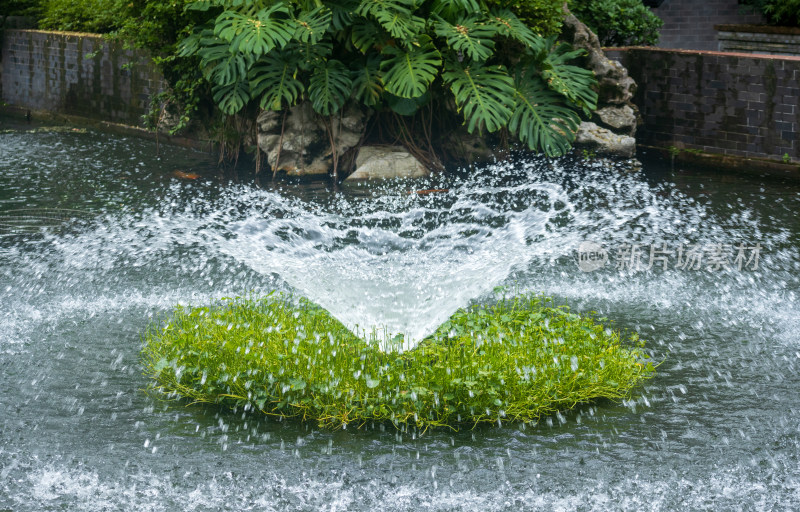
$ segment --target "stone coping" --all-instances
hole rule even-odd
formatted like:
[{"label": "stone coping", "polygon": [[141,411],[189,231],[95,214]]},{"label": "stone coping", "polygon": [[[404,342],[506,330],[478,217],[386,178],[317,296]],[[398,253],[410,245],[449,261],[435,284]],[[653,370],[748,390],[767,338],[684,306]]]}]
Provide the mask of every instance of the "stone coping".
[{"label": "stone coping", "polygon": [[800,56],[788,55],[777,55],[742,52],[735,52],[700,50],[691,50],[677,49],[661,48],[646,46],[627,46],[625,47],[604,47],[603,51],[608,54],[617,51],[623,52],[632,50],[641,51],[649,51],[667,53],[688,54],[727,57],[740,57],[762,59],[800,61]]},{"label": "stone coping", "polygon": [[14,32],[31,33],[55,35],[74,37],[87,37],[99,39],[107,38],[111,36],[110,34],[104,34],[80,32],[62,31],[31,29],[19,29],[11,28],[6,30],[6,32]]},{"label": "stone coping", "polygon": [[760,33],[786,35],[800,35],[800,27],[775,26],[771,25],[730,24],[722,24],[713,26],[716,31],[735,32]]}]

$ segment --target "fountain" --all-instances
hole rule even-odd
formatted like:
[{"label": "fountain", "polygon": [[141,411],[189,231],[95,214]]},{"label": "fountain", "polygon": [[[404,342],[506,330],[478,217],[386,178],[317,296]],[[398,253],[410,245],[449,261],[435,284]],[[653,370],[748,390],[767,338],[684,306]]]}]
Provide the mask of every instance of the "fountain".
[{"label": "fountain", "polygon": [[[800,507],[798,400],[798,284],[800,230],[794,215],[800,199],[796,184],[720,176],[702,171],[671,173],[649,164],[643,173],[626,173],[599,162],[536,160],[497,165],[482,172],[421,183],[346,187],[336,193],[316,184],[290,183],[263,188],[223,183],[204,155],[173,148],[159,159],[149,142],[94,133],[0,134],[0,218],[8,220],[21,209],[56,208],[83,211],[79,223],[47,221],[38,232],[3,230],[0,244],[0,510],[398,510],[733,509],[737,508],[790,509]],[[481,427],[456,433],[385,430],[381,425],[335,432],[207,406],[162,401],[141,391],[148,385],[138,360],[143,327],[178,303],[198,306],[220,297],[281,290],[310,296],[353,329],[383,328],[415,344],[460,306],[485,301],[497,285],[522,292],[545,292],[581,312],[596,310],[622,330],[640,332],[661,368],[630,401],[589,404],[531,425]],[[577,248],[588,241],[605,252],[604,265],[582,272]],[[201,179],[178,180],[173,171],[190,167]],[[447,193],[423,195],[412,193],[422,189],[449,189]]]}]

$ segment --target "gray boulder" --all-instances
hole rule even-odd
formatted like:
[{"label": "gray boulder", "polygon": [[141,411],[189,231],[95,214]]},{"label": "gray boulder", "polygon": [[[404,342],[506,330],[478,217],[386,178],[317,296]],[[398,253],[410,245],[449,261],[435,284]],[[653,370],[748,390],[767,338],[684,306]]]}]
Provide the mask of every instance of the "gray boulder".
[{"label": "gray boulder", "polygon": [[579,127],[576,139],[576,143],[585,147],[595,152],[600,155],[614,156],[626,158],[633,158],[636,150],[636,139],[630,136],[617,134],[592,122],[583,122]]},{"label": "gray boulder", "polygon": [[602,124],[612,129],[617,133],[633,136],[635,133],[637,125],[637,116],[633,109],[626,104],[621,106],[607,106],[596,111],[595,114]]},{"label": "gray boulder", "polygon": [[[303,102],[285,112],[264,111],[257,117],[258,133],[258,147],[266,154],[267,162],[273,171],[283,171],[291,175],[316,175],[327,174],[333,166],[333,154],[330,143],[330,139],[323,120],[315,113],[308,102]],[[338,157],[359,144],[365,128],[367,116],[362,110],[355,106],[349,106],[338,119],[334,117],[332,129]]]},{"label": "gray boulder", "polygon": [[351,175],[347,177],[346,181],[399,178],[417,178],[429,175],[429,170],[404,148],[397,146],[365,146],[360,149],[356,159],[356,169]]},{"label": "gray boulder", "polygon": [[585,122],[580,125],[576,140],[577,145],[583,145],[599,154],[628,158],[632,158],[635,153],[635,134],[639,116],[639,112],[632,99],[636,91],[636,83],[621,64],[606,57],[596,35],[572,14],[568,14],[564,21],[562,36],[575,47],[586,49],[585,65],[594,72],[598,82],[598,109],[592,118],[593,122]]}]

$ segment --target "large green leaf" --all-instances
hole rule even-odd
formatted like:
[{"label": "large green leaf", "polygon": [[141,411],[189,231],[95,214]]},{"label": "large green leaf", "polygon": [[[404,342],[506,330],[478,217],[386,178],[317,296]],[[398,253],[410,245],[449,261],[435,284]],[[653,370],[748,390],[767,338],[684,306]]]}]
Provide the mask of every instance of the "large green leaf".
[{"label": "large green leaf", "polygon": [[505,126],[512,114],[515,92],[512,78],[508,74],[503,66],[488,66],[478,63],[465,66],[456,61],[448,60],[443,77],[450,87],[459,110],[463,113],[470,134],[476,129],[481,130],[484,126],[488,132],[493,132]]},{"label": "large green leaf", "polygon": [[464,16],[480,13],[481,9],[480,5],[477,0],[434,0],[431,5],[431,11],[433,14],[452,19]]},{"label": "large green leaf", "polygon": [[266,110],[281,110],[285,105],[294,106],[304,91],[304,85],[295,77],[298,67],[298,62],[293,55],[285,55],[278,52],[273,52],[263,57],[249,71],[251,96],[255,98],[261,96],[260,107]]},{"label": "large green leaf", "polygon": [[332,115],[341,108],[349,97],[352,89],[352,82],[349,69],[337,60],[331,59],[316,66],[310,78],[309,85],[309,98],[315,111],[323,115]]},{"label": "large green leaf", "polygon": [[217,85],[213,87],[212,92],[213,98],[215,102],[223,112],[229,115],[235,114],[244,107],[250,99],[249,91],[247,82],[241,81],[225,85]]},{"label": "large green leaf", "polygon": [[360,60],[354,68],[353,92],[354,98],[370,108],[380,104],[383,91],[383,84],[380,74],[380,58],[378,54],[372,54]]},{"label": "large green leaf", "polygon": [[544,152],[548,156],[554,157],[563,155],[570,150],[580,120],[577,113],[566,105],[562,96],[548,88],[547,84],[530,69],[525,70],[521,67],[515,77],[516,101],[513,114],[508,124],[509,130],[531,149]]},{"label": "large green leaf", "polygon": [[435,33],[439,36],[445,38],[449,47],[453,50],[461,52],[471,59],[477,61],[484,61],[493,55],[494,43],[492,39],[497,33],[499,29],[494,25],[486,23],[477,16],[462,19],[454,24],[440,18],[435,25]]},{"label": "large green leaf", "polygon": [[385,47],[382,53],[389,57],[381,62],[381,69],[384,73],[383,79],[386,90],[392,94],[405,98],[413,98],[423,95],[437,76],[441,62],[441,55],[428,36],[420,36],[419,41],[408,49],[404,49],[391,46]]},{"label": "large green leaf", "polygon": [[505,9],[503,10],[492,11],[490,16],[491,22],[498,30],[499,34],[518,41],[534,51],[537,51],[544,47],[546,43],[545,39],[534,32],[514,14],[510,11]]},{"label": "large green leaf", "polygon": [[359,18],[353,23],[351,31],[351,42],[356,49],[365,54],[378,45],[383,46],[388,39],[387,34],[377,22],[368,18]]},{"label": "large green leaf", "polygon": [[247,71],[252,63],[252,58],[237,52],[232,52],[229,43],[215,36],[201,38],[197,54],[200,58],[201,70],[208,81],[216,85],[229,85],[242,80],[246,80]]},{"label": "large green leaf", "polygon": [[328,29],[331,23],[332,14],[331,10],[323,6],[321,6],[309,11],[302,11],[298,17],[294,20],[297,26],[294,36],[299,42],[315,44],[320,41]]},{"label": "large green leaf", "polygon": [[214,40],[213,29],[213,25],[209,24],[195,26],[191,34],[178,42],[176,55],[179,57],[189,57],[197,55],[205,39],[206,40]]},{"label": "large green leaf", "polygon": [[226,10],[217,17],[215,25],[215,35],[229,42],[231,47],[232,51],[258,56],[266,54],[275,48],[281,48],[292,39],[297,28],[289,17],[289,8],[280,1],[270,7],[259,10],[252,17],[237,11]]},{"label": "large green leaf", "polygon": [[555,44],[542,62],[538,66],[543,77],[551,89],[561,94],[584,111],[589,116],[597,107],[598,94],[593,87],[597,84],[594,73],[590,70],[567,63],[572,60],[581,56],[585,53],[583,49],[573,50],[568,43],[556,43],[552,38],[548,43]]},{"label": "large green leaf", "polygon": [[311,71],[316,67],[318,63],[326,60],[333,53],[333,45],[329,38],[327,37],[315,44],[308,42],[304,43],[300,43],[296,41],[291,42],[284,50],[298,55],[299,59],[298,67],[304,71]]},{"label": "large green leaf", "polygon": [[361,16],[371,16],[393,37],[404,43],[413,40],[425,30],[425,20],[413,14],[416,7],[413,0],[362,0],[356,12]]},{"label": "large green leaf", "polygon": [[332,14],[331,25],[336,32],[340,31],[350,26],[356,18],[353,14],[359,6],[358,0],[338,0],[330,1],[331,0],[324,2],[331,10]]}]

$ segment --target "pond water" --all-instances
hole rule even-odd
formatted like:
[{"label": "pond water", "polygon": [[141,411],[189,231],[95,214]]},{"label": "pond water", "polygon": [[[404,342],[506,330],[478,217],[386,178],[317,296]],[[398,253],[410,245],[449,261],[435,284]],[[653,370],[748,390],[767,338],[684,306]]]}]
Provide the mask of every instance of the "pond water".
[{"label": "pond water", "polygon": [[[595,162],[534,160],[501,165],[468,175],[414,183],[330,187],[327,183],[256,184],[227,179],[206,154],[162,145],[157,157],[155,143],[93,132],[19,130],[0,134],[0,511],[213,510],[788,510],[800,508],[800,256],[800,187],[797,183],[648,166],[640,173]],[[455,432],[400,432],[379,426],[332,431],[151,397],[138,360],[142,330],[176,304],[203,304],[220,297],[291,289],[311,297],[354,328],[404,334],[409,346],[431,331],[458,306],[490,299],[497,285],[512,291],[542,291],[580,311],[597,311],[620,329],[639,331],[660,366],[657,375],[625,403],[597,403],[526,426],[506,425]],[[423,189],[449,189],[445,192],[418,194]]]}]

